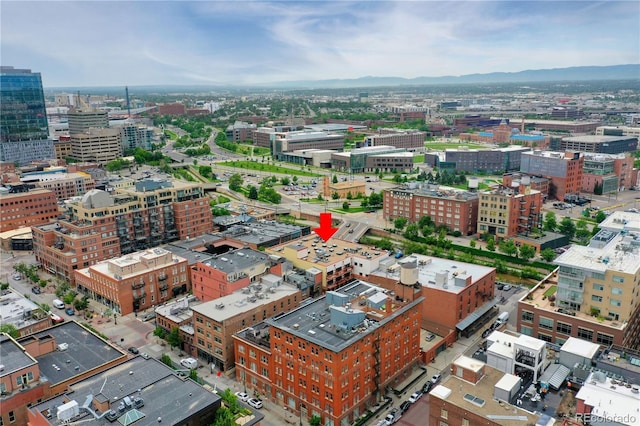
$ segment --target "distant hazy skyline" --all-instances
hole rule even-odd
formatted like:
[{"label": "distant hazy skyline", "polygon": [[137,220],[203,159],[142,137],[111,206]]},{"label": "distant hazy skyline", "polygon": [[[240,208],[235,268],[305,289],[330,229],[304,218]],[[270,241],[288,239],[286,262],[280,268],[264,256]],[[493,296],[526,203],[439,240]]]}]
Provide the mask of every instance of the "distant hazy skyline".
[{"label": "distant hazy skyline", "polygon": [[407,1],[397,2],[299,1],[268,2],[256,1],[4,1],[0,3],[0,48],[2,64],[42,72],[44,87],[186,84],[233,84],[244,85],[296,80],[347,79],[368,76],[396,76],[405,78],[543,69],[590,65],[640,64],[640,4],[637,0],[588,2],[574,1]]}]

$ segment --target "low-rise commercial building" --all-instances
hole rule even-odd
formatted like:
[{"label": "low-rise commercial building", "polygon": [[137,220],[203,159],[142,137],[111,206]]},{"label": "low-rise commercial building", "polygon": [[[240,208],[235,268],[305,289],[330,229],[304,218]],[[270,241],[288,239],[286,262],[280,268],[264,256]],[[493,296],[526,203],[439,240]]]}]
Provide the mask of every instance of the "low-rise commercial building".
[{"label": "low-rise commercial building", "polygon": [[[525,119],[523,124],[526,129],[530,129],[538,131],[567,131],[572,134],[591,133],[595,131],[602,123],[598,121],[586,121],[578,120],[574,121],[560,120],[549,120],[529,119]],[[559,149],[557,148],[552,148],[553,149]]]},{"label": "low-rise commercial building", "polygon": [[413,168],[413,154],[402,148],[381,145],[371,147],[357,148],[347,152],[342,152],[331,154],[331,164],[333,169],[343,171],[355,173],[383,171],[384,172],[396,172],[405,173],[410,172]]},{"label": "low-rise commercial building", "polygon": [[48,223],[58,217],[61,213],[58,206],[58,200],[54,191],[46,189],[36,188],[32,185],[24,184],[15,184],[0,187],[0,232],[10,231],[23,227],[30,227]]},{"label": "low-rise commercial building", "polygon": [[600,126],[596,128],[595,134],[599,136],[632,136],[640,139],[640,127],[622,126]]},{"label": "low-rise commercial building", "polygon": [[436,226],[445,226],[452,232],[457,231],[464,235],[470,235],[475,233],[477,228],[479,198],[478,194],[467,191],[427,184],[420,184],[413,187],[413,185],[384,190],[383,195],[383,215],[385,219],[391,221],[401,217],[405,218],[411,223],[418,222],[422,216],[429,216]]},{"label": "low-rise commercial building", "polygon": [[582,192],[604,194],[626,189],[635,185],[634,175],[633,158],[628,153],[616,154],[596,154],[588,153],[584,155],[584,161],[581,188]]},{"label": "low-rise commercial building", "polygon": [[556,148],[552,142],[551,149],[564,151],[569,150],[584,152],[614,154],[629,152],[632,152],[638,149],[638,138],[634,136],[613,136],[583,135],[585,136],[566,137],[561,139]]},{"label": "low-rise commercial building", "polygon": [[[289,312],[268,319],[263,323],[235,334],[236,378],[247,387],[304,418],[319,416],[324,425],[333,426],[352,423],[368,409],[379,402],[387,386],[393,386],[396,379],[419,362],[420,332],[420,305],[424,299],[418,294],[408,294],[413,288],[406,290],[406,299],[398,300],[387,290],[362,281],[356,281],[337,291],[330,291],[324,296]],[[396,288],[396,294],[404,292]]]},{"label": "low-rise commercial building", "polygon": [[366,136],[362,144],[363,147],[386,146],[392,146],[398,148],[403,148],[409,151],[424,150],[424,144],[427,133],[412,129],[378,128],[377,134]]},{"label": "low-rise commercial building", "polygon": [[508,147],[473,150],[463,147],[456,149],[447,149],[444,154],[444,162],[437,159],[436,166],[440,167],[447,170],[462,171],[472,173],[484,172],[489,173],[501,173],[520,170],[521,158],[522,154],[526,152],[530,152],[530,148],[517,145],[513,145]]},{"label": "low-rise commercial building", "polygon": [[487,344],[486,353],[488,365],[504,373],[519,375],[531,374],[534,382],[539,381],[542,374],[548,365],[546,345],[545,341],[526,335],[515,335],[508,333],[497,331],[493,331],[487,338]]},{"label": "low-rise commercial building", "polygon": [[252,140],[252,133],[256,130],[257,126],[254,124],[238,121],[237,120],[234,124],[230,124],[226,129],[225,133],[227,140],[235,142],[243,142]]},{"label": "low-rise commercial building", "polygon": [[162,303],[179,294],[185,293],[191,290],[190,276],[187,267],[187,260],[174,255],[170,252],[161,248],[156,248],[144,251],[132,253],[123,257],[107,260],[75,271],[75,281],[77,290],[104,305],[108,309],[123,315],[144,310],[157,304]]},{"label": "low-rise commercial building", "polygon": [[28,298],[11,289],[2,291],[2,302],[0,305],[0,317],[2,320],[2,325],[11,325],[16,329],[20,336],[24,336],[32,334],[47,328],[52,325],[51,319],[49,313],[43,310],[35,303]]},{"label": "low-rise commercial building", "polygon": [[609,377],[603,372],[595,371],[589,376],[576,395],[576,418],[587,424],[597,425],[602,424],[613,424],[617,426],[632,426],[637,424],[640,417],[638,409],[640,405],[640,396],[638,384],[632,384]]},{"label": "low-rise commercial building", "polygon": [[361,181],[346,181],[333,183],[329,177],[325,176],[322,180],[322,194],[327,199],[333,198],[336,193],[339,199],[346,199],[350,198],[349,195],[354,198],[358,197],[365,194],[365,183]]},{"label": "low-rise commercial building", "polygon": [[271,145],[271,153],[274,158],[282,161],[284,153],[295,151],[310,149],[324,149],[341,151],[344,147],[344,135],[340,134],[316,131],[292,131],[288,132],[276,132],[270,135]]},{"label": "low-rise commercial building", "polygon": [[89,174],[82,172],[69,173],[62,171],[60,172],[54,171],[49,172],[35,173],[27,173],[23,174],[20,180],[24,183],[37,185],[38,187],[54,191],[58,200],[65,200],[73,197],[82,195],[92,189],[95,189],[95,182]]}]

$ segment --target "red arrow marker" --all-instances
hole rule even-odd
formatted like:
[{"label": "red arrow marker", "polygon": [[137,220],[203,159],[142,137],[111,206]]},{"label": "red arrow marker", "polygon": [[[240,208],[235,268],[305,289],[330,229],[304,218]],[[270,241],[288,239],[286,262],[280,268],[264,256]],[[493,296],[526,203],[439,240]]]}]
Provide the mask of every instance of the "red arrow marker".
[{"label": "red arrow marker", "polygon": [[328,240],[338,231],[338,228],[332,228],[332,213],[320,213],[320,227],[312,229],[316,234],[326,242]]}]

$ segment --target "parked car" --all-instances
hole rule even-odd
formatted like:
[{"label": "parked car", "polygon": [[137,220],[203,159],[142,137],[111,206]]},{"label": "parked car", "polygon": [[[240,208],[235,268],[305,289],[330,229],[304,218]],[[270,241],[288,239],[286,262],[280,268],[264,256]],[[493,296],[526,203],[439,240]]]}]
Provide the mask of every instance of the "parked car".
[{"label": "parked car", "polygon": [[425,340],[429,342],[435,339],[436,336],[432,333],[429,333],[425,338]]},{"label": "parked car", "polygon": [[433,384],[437,384],[441,379],[441,374],[436,374],[432,376],[431,381]]},{"label": "parked car", "polygon": [[505,289],[504,288],[504,284],[501,283],[497,283],[496,285],[496,289],[501,290]]},{"label": "parked car", "polygon": [[35,294],[41,294],[41,290],[40,287],[36,286],[34,287],[32,287],[31,291]]},{"label": "parked car", "polygon": [[235,394],[239,400],[246,402],[249,398],[248,394],[244,392],[235,392]]},{"label": "parked car", "polygon": [[422,390],[423,393],[428,393],[431,389],[433,385],[433,384],[430,380],[423,385]]},{"label": "parked car", "polygon": [[399,410],[398,408],[393,408],[387,415],[385,418],[385,425],[389,426],[393,424],[398,421],[402,414]]},{"label": "parked car", "polygon": [[418,401],[423,394],[422,392],[414,392],[409,398],[409,402],[413,403],[412,404]]},{"label": "parked car", "polygon": [[257,409],[261,409],[263,406],[263,404],[261,400],[256,398],[249,398],[247,401],[248,405],[252,407]]},{"label": "parked car", "polygon": [[66,307],[65,312],[70,316],[76,315],[75,314],[74,309],[71,307],[67,308]]},{"label": "parked car", "polygon": [[150,355],[144,352],[143,352],[139,354],[141,355],[140,356],[145,359],[150,359]]},{"label": "parked car", "polygon": [[400,404],[400,411],[403,413],[405,413],[410,407],[412,403],[411,403],[410,400],[406,401],[405,401]]},{"label": "parked car", "polygon": [[139,350],[135,347],[130,347],[129,346],[128,351],[131,353],[135,355],[139,353]]},{"label": "parked car", "polygon": [[19,274],[15,274],[11,277],[16,281],[20,281],[21,280],[21,276]]},{"label": "parked car", "polygon": [[50,313],[50,316],[53,323],[56,324],[63,322],[64,322],[64,318],[61,317],[53,313]]},{"label": "parked car", "polygon": [[504,291],[509,291],[513,288],[512,285],[508,284],[506,285],[504,285],[503,290]]}]

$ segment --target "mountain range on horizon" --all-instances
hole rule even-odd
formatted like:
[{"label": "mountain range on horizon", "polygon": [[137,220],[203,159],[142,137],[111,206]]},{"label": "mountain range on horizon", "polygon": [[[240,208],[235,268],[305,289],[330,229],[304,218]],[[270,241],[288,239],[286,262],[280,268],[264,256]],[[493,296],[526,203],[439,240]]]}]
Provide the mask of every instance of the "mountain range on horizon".
[{"label": "mountain range on horizon", "polygon": [[[216,88],[245,89],[251,88],[298,89],[329,89],[404,86],[439,85],[518,83],[529,83],[575,81],[620,80],[631,80],[640,79],[640,64],[625,64],[608,66],[582,66],[562,68],[527,70],[512,72],[477,73],[458,76],[419,77],[412,78],[396,77],[384,77],[368,76],[350,79],[302,80],[245,85],[219,84],[185,84],[130,86],[130,88],[149,89],[195,88],[206,89]],[[63,89],[81,89],[90,87],[51,87],[44,90]],[[103,87],[92,86],[92,88],[112,88],[115,86]]]}]

